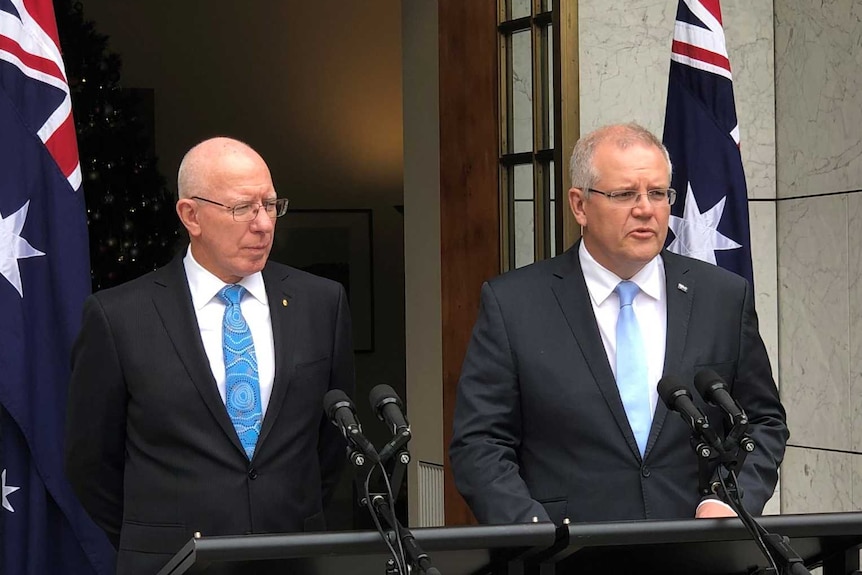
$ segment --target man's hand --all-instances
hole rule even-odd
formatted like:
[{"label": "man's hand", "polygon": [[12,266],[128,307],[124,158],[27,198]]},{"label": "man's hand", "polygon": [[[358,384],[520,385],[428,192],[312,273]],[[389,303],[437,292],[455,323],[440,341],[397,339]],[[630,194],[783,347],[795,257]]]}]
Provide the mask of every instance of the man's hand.
[{"label": "man's hand", "polygon": [[736,513],[726,504],[718,500],[709,499],[701,502],[697,507],[695,517],[698,518],[711,518],[736,517]]}]

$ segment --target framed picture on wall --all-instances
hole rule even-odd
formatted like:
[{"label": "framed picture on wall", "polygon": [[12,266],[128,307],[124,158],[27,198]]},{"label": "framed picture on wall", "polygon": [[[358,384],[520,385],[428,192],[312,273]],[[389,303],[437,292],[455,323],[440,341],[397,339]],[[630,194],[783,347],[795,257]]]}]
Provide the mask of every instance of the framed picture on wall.
[{"label": "framed picture on wall", "polygon": [[279,219],[274,238],[271,259],[341,283],[346,290],[352,316],[354,351],[371,353],[374,349],[374,316],[372,240],[372,209],[366,209],[290,209],[285,216]]}]

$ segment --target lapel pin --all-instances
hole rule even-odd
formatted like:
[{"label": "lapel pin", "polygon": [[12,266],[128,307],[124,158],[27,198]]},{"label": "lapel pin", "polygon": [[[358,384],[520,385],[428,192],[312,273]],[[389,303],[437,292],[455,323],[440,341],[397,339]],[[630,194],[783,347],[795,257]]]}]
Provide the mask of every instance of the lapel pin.
[{"label": "lapel pin", "polygon": [[283,307],[287,307],[288,303],[288,301],[287,299],[283,299],[282,301],[282,305]]},{"label": "lapel pin", "polygon": [[685,293],[687,293],[688,289],[689,288],[685,285],[681,283],[678,283],[677,288],[681,291]]}]

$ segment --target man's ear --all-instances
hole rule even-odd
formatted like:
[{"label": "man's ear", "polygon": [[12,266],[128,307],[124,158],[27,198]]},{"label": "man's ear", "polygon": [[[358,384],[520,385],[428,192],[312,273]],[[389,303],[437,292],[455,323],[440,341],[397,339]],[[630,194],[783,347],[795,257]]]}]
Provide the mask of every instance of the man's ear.
[{"label": "man's ear", "polygon": [[584,191],[579,188],[573,187],[568,191],[568,196],[570,208],[577,222],[581,227],[585,227],[587,224],[587,220],[586,213],[584,209],[584,202],[586,201],[584,197]]},{"label": "man's ear", "polygon": [[200,235],[201,227],[198,218],[198,207],[194,200],[186,198],[178,201],[176,205],[176,211],[181,222],[186,229],[190,237],[196,237]]}]

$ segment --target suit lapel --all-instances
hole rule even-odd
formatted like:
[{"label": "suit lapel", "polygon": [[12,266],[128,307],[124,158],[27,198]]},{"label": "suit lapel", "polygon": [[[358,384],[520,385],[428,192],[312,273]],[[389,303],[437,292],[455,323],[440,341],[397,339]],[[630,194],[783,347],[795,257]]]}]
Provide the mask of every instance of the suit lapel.
[{"label": "suit lapel", "polygon": [[166,266],[155,273],[154,281],[153,300],[155,306],[180,359],[202,399],[225,434],[239,451],[245,454],[217,388],[201,338],[182,261],[182,255],[178,255]]},{"label": "suit lapel", "polygon": [[269,306],[273,337],[275,360],[275,372],[272,391],[258,442],[258,448],[262,445],[273,426],[282,407],[294,366],[294,355],[296,322],[291,319],[297,312],[297,306],[303,304],[295,296],[288,280],[289,270],[268,265],[263,271],[263,275]]},{"label": "suit lapel", "polygon": [[692,303],[696,288],[695,281],[688,273],[689,269],[684,260],[665,250],[662,254],[665,266],[667,303],[667,337],[664,373],[678,373],[685,345],[691,313]]},{"label": "suit lapel", "polygon": [[638,447],[628,421],[600,334],[590,298],[583,275],[578,254],[579,242],[559,259],[560,264],[554,273],[553,290],[558,303],[585,359],[596,383],[606,402],[617,424],[634,454],[640,458]]},{"label": "suit lapel", "polygon": [[[694,278],[688,275],[689,268],[684,259],[663,249],[662,255],[665,269],[667,309],[667,331],[665,359],[663,369],[663,374],[680,374],[681,360],[685,347],[693,299],[696,287]],[[657,404],[647,448],[647,453],[656,441],[668,413],[668,409],[662,400]]]}]

